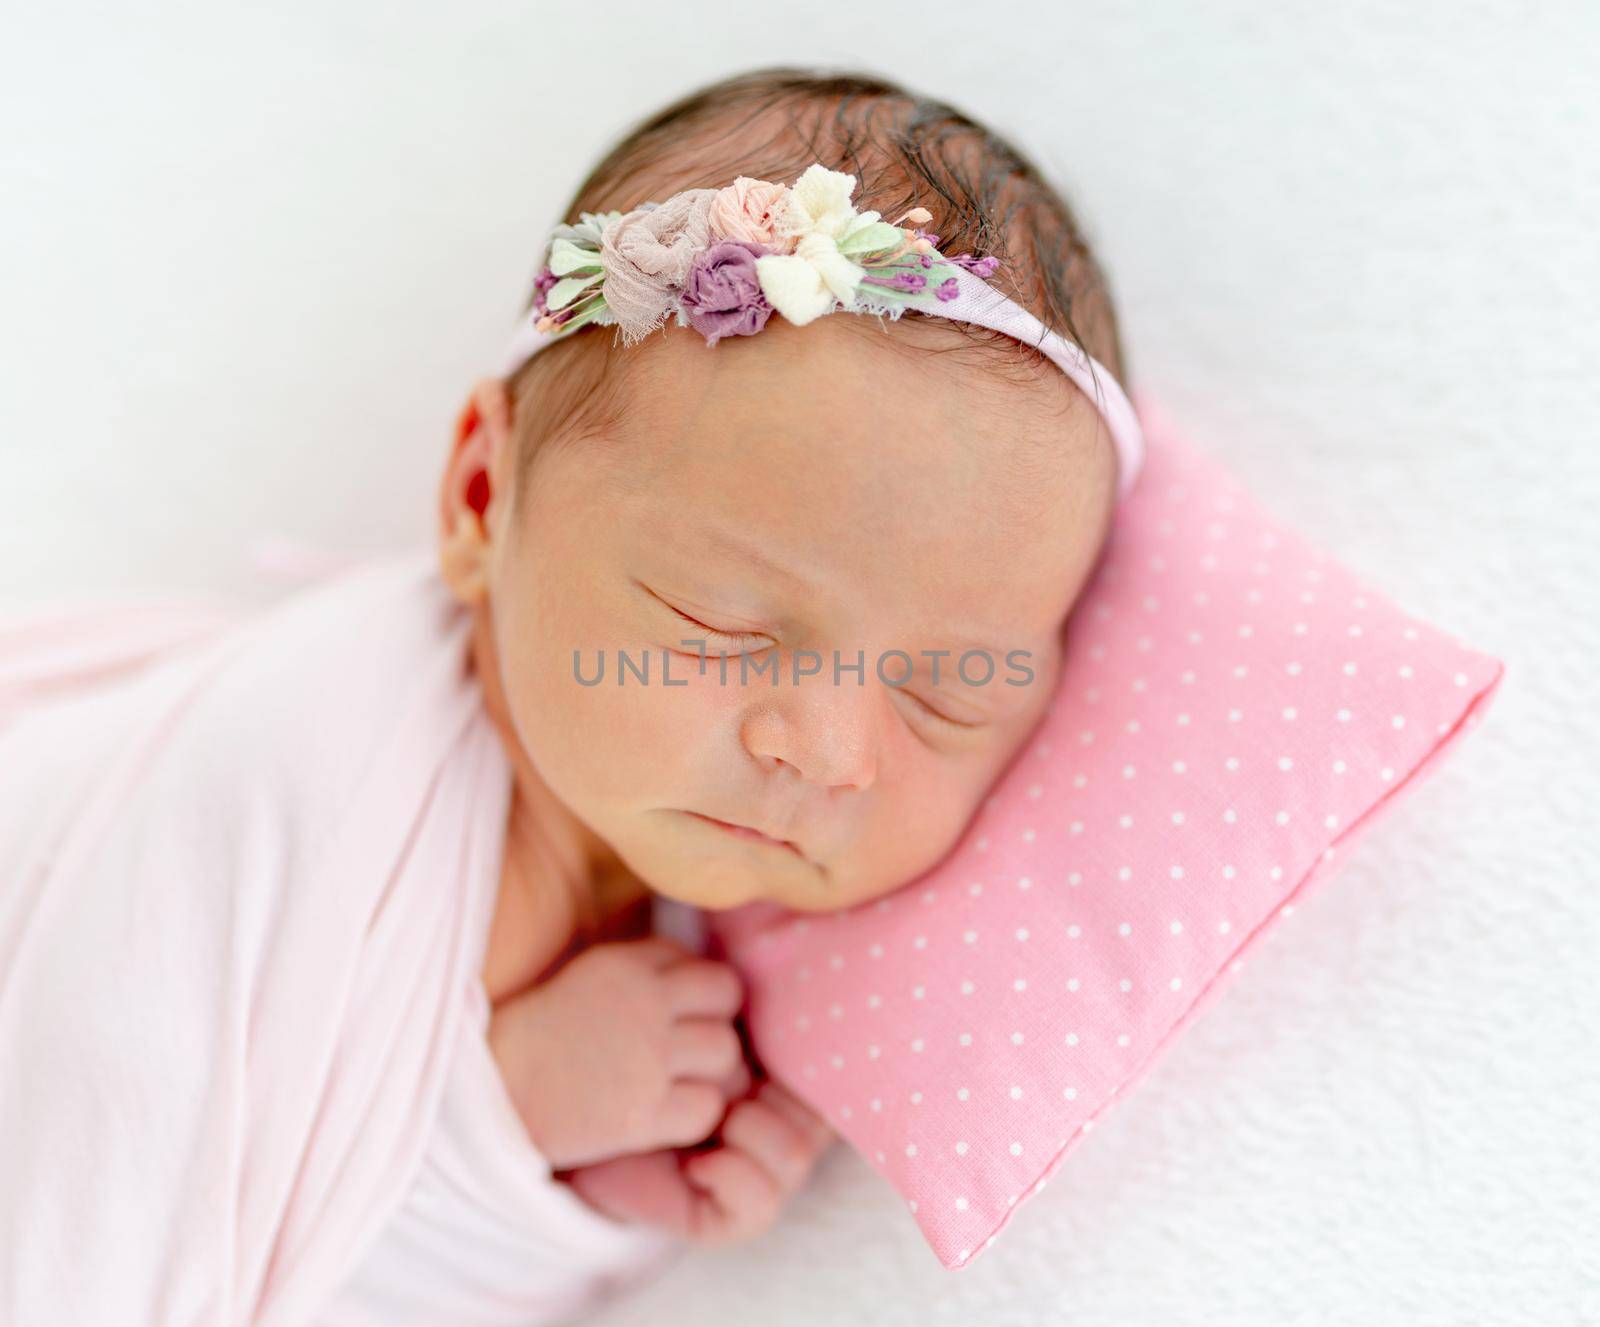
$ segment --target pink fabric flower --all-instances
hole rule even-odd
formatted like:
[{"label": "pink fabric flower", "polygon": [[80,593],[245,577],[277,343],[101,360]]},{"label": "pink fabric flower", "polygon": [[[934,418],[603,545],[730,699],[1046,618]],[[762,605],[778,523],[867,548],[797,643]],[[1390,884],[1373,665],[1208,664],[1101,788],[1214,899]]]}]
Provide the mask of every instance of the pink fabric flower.
[{"label": "pink fabric flower", "polygon": [[766,250],[759,244],[735,240],[718,240],[694,259],[680,295],[680,304],[692,327],[706,337],[708,345],[714,346],[721,337],[733,335],[751,335],[762,330],[773,310],[760,286],[755,260]]},{"label": "pink fabric flower", "polygon": [[601,264],[605,271],[604,299],[622,332],[625,344],[631,344],[653,331],[670,308],[695,256],[710,243],[707,213],[716,189],[687,189],[660,206],[635,208],[605,227],[601,235]]},{"label": "pink fabric flower", "polygon": [[768,252],[785,254],[793,251],[796,237],[779,233],[781,219],[785,213],[787,186],[739,175],[732,185],[716,191],[708,216],[712,238],[746,241],[766,246]]}]

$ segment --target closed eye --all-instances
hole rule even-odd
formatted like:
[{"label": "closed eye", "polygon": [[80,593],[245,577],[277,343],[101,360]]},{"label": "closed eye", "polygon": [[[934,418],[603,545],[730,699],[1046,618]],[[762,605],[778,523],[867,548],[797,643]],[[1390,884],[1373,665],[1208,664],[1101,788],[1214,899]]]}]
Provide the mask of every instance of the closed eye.
[{"label": "closed eye", "polygon": [[[740,633],[724,631],[699,621],[666,601],[654,596],[680,620],[699,629],[713,637],[723,640],[741,643],[765,640],[759,633]],[[758,648],[765,648],[772,642],[765,642]]]},{"label": "closed eye", "polygon": [[953,728],[970,730],[983,727],[982,723],[973,723],[953,719],[939,711],[913,692],[906,692],[927,715],[940,722]]}]

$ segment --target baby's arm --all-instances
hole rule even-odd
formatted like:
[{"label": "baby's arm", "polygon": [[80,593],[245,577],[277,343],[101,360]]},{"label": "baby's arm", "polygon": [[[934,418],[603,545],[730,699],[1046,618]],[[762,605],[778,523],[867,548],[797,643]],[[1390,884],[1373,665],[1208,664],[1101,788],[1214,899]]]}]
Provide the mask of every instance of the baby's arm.
[{"label": "baby's arm", "polygon": [[708,1137],[722,1119],[729,1099],[744,1095],[751,1084],[740,1041],[732,1022],[743,1001],[743,984],[732,966],[699,956],[676,940],[654,935],[642,939],[592,944],[547,979],[492,1012],[487,1039],[512,1101],[532,1141],[555,1171],[667,1147],[692,1145]]}]

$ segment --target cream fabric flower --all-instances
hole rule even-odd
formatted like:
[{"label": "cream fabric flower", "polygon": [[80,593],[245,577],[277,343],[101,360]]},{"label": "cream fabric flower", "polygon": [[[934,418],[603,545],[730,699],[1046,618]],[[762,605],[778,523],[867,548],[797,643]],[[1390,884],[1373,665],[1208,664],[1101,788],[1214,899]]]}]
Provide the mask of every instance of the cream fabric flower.
[{"label": "cream fabric flower", "polygon": [[830,311],[836,301],[848,310],[855,304],[855,292],[866,272],[851,256],[893,246],[903,237],[899,228],[881,222],[878,211],[857,212],[850,200],[857,177],[813,163],[788,191],[785,210],[779,219],[778,234],[795,239],[794,253],[762,256],[756,260],[757,275],[768,302],[788,321],[801,326]]}]

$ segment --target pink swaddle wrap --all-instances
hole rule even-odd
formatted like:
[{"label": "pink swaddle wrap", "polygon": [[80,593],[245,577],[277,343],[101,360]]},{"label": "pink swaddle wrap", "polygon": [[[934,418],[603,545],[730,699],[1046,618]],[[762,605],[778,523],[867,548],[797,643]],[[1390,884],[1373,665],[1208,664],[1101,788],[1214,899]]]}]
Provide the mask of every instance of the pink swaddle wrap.
[{"label": "pink swaddle wrap", "polygon": [[[362,564],[261,612],[136,610],[93,623],[71,613],[0,624],[0,1237],[0,1322],[301,1324],[311,1321],[408,1191],[438,1112],[480,972],[483,918],[497,888],[512,774],[469,667],[470,615],[447,594],[430,551]],[[664,1234],[612,1223],[583,1207],[614,1260],[664,1247]]]}]

